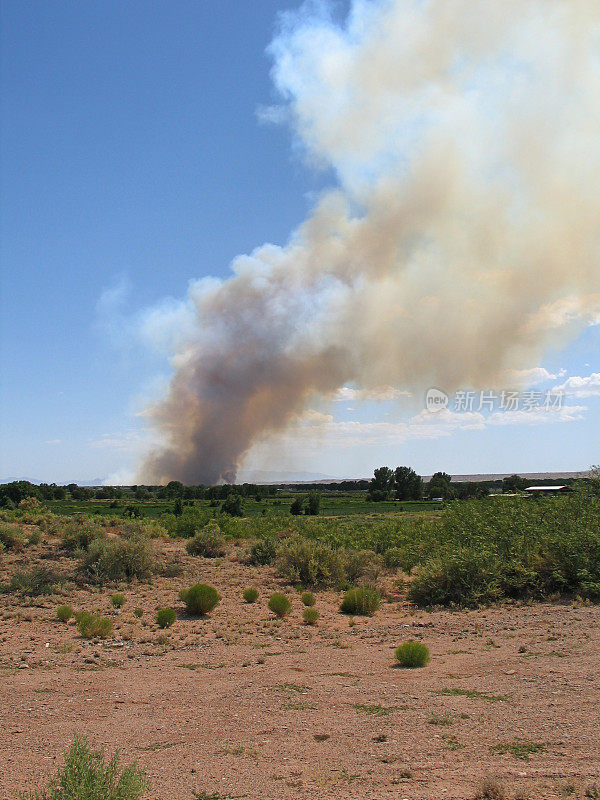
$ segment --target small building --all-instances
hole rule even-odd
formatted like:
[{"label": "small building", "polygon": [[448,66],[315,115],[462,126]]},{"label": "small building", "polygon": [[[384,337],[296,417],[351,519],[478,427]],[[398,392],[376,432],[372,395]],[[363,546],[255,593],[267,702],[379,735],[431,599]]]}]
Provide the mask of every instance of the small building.
[{"label": "small building", "polygon": [[572,491],[572,487],[565,485],[544,485],[542,486],[531,486],[525,488],[525,492],[532,496],[536,496],[555,495],[568,493]]}]

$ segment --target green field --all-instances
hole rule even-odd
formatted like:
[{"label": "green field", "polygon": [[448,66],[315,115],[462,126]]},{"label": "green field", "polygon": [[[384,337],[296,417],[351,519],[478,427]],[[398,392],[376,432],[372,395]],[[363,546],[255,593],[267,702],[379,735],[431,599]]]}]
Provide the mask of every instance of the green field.
[{"label": "green field", "polygon": [[[430,501],[398,501],[367,502],[364,493],[338,495],[321,495],[320,516],[333,517],[354,515],[369,516],[376,514],[392,515],[407,512],[435,511],[441,508],[441,503]],[[58,500],[46,501],[45,505],[55,514],[64,515],[80,514],[125,516],[132,506],[142,517],[159,519],[162,514],[172,513],[174,505],[173,500],[145,500],[123,499],[118,501],[104,500]],[[258,501],[252,498],[246,498],[244,502],[244,516],[250,517],[265,516],[290,517],[290,505],[298,495],[292,493]],[[208,509],[212,512],[216,509],[206,500],[195,500],[188,503],[198,509]]]}]

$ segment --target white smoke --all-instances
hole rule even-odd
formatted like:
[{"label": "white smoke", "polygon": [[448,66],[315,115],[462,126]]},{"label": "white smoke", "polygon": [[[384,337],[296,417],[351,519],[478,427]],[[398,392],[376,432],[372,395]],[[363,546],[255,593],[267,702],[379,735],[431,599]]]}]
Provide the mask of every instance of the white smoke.
[{"label": "white smoke", "polygon": [[[327,3],[309,4],[283,18],[280,32],[271,46],[274,82],[284,102],[274,115],[287,117],[310,162],[335,170],[338,186],[323,194],[312,213],[283,248],[268,244],[234,261],[230,280],[204,279],[192,285],[184,314],[168,312],[182,326],[172,339],[174,373],[167,396],[146,413],[165,442],[144,461],[137,480],[152,483],[178,479],[191,484],[233,479],[242,457],[261,437],[284,429],[305,410],[313,395],[332,395],[349,382],[367,394],[383,389],[419,393],[426,387],[494,387],[506,371],[529,368],[546,350],[600,317],[600,0],[354,0],[346,20],[336,24]],[[146,328],[162,330],[166,320],[158,312],[146,318]]]}]

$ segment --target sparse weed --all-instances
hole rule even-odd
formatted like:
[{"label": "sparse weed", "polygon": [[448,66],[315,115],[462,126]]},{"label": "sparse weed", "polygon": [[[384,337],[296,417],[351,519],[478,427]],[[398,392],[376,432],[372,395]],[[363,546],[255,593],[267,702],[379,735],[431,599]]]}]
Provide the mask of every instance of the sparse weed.
[{"label": "sparse weed", "polygon": [[56,613],[59,620],[66,623],[74,616],[74,612],[73,608],[69,605],[63,605],[58,608]]},{"label": "sparse weed", "polygon": [[59,575],[52,570],[45,567],[36,567],[29,570],[16,572],[13,576],[8,586],[8,589],[25,595],[36,596],[52,594],[60,581]]},{"label": "sparse weed", "polygon": [[126,601],[124,594],[116,593],[111,596],[111,603],[114,608],[118,609],[122,608]]},{"label": "sparse weed", "polygon": [[489,777],[485,777],[480,783],[474,796],[473,800],[506,800],[507,796],[501,783],[496,779]]}]

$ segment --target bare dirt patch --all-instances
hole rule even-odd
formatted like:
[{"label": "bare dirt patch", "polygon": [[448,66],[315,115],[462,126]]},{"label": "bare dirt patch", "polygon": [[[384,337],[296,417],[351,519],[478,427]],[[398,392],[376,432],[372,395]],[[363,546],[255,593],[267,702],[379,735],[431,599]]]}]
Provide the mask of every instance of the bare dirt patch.
[{"label": "bare dirt patch", "polygon": [[[3,728],[0,797],[37,785],[57,767],[75,732],[89,736],[93,745],[121,749],[125,760],[137,759],[150,776],[154,800],[191,800],[196,797],[264,799],[403,798],[416,799],[473,798],[483,777],[492,777],[509,796],[550,799],[583,798],[587,787],[600,783],[598,717],[600,686],[600,609],[594,606],[559,604],[510,605],[478,611],[424,613],[400,604],[393,594],[373,618],[356,618],[354,626],[339,611],[340,593],[317,592],[318,626],[303,625],[300,595],[277,581],[272,570],[243,564],[244,545],[228,544],[228,557],[217,561],[187,556],[182,542],[158,543],[162,565],[180,563],[182,575],[154,578],[151,583],[97,588],[66,584],[58,593],[33,599],[7,593],[0,597],[0,720]],[[2,555],[1,581],[18,569],[42,564],[67,576],[73,572],[73,559],[55,557],[56,547],[41,545]],[[104,642],[80,639],[75,624],[58,622],[55,609],[63,603],[112,618],[115,634]],[[177,592],[197,581],[215,585],[223,599],[206,619],[188,618]],[[408,638],[422,640],[431,648],[431,663],[421,670],[395,669],[392,650]],[[292,601],[293,613],[281,622],[265,606],[271,592],[284,589]],[[156,609],[171,606],[179,616],[172,628],[163,632],[155,623]],[[243,603],[242,591],[254,585],[262,592],[256,604]],[[127,599],[120,612],[112,607],[109,597],[119,590]]]}]

